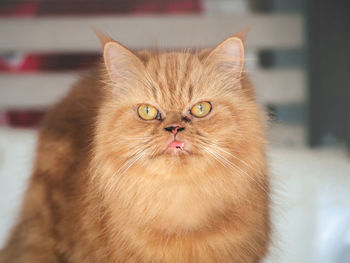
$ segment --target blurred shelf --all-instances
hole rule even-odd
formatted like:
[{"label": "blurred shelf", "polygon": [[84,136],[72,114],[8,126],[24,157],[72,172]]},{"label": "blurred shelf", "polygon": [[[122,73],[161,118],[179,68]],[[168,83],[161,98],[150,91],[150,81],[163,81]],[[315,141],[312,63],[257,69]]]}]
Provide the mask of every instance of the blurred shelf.
[{"label": "blurred shelf", "polygon": [[[0,109],[13,108],[39,108],[49,106],[56,102],[64,96],[78,78],[78,74],[70,73],[28,73],[26,74],[0,74]],[[257,69],[248,73],[255,85],[255,88],[259,102],[263,104],[277,104],[300,103],[304,102],[305,96],[304,73],[300,70],[293,69],[289,70],[282,69],[270,70],[259,70]]]},{"label": "blurred shelf", "polygon": [[199,47],[208,47],[213,46],[234,33],[250,25],[251,31],[247,40],[247,48],[252,49],[293,49],[303,47],[303,20],[301,15],[281,15],[271,14],[267,15],[257,14],[237,14],[233,15],[183,15],[153,16],[113,16],[69,17],[21,18],[0,18],[0,36],[7,36],[0,39],[0,52],[15,51],[26,52],[81,51],[95,51],[100,50],[99,42],[93,31],[93,27],[109,34],[117,40],[131,48],[143,48],[156,46],[170,48]]}]

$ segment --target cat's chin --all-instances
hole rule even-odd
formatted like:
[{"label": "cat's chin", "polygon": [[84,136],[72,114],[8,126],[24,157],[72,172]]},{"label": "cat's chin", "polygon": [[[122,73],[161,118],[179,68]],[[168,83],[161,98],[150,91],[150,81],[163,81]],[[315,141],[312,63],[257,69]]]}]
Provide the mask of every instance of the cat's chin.
[{"label": "cat's chin", "polygon": [[165,155],[174,156],[183,156],[188,155],[191,153],[188,150],[179,148],[167,148],[164,153]]}]

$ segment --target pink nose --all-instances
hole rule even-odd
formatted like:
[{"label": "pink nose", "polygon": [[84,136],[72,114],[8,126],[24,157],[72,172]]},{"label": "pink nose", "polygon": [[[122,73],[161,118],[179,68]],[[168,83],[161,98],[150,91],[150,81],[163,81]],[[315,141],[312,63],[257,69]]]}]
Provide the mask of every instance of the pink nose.
[{"label": "pink nose", "polygon": [[184,130],[185,128],[179,125],[172,125],[168,126],[164,128],[165,130],[174,134],[178,134],[177,133]]}]

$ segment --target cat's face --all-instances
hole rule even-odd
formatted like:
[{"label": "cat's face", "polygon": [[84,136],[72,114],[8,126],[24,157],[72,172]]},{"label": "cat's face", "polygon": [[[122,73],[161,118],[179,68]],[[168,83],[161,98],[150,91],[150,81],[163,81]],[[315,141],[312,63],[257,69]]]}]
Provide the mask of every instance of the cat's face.
[{"label": "cat's face", "polygon": [[243,44],[238,38],[232,37],[225,41],[212,51],[192,52],[168,52],[164,53],[150,52],[141,52],[136,55],[116,42],[107,42],[104,49],[104,56],[107,73],[107,102],[101,112],[101,120],[105,129],[100,137],[104,142],[104,151],[117,160],[121,160],[126,169],[139,163],[160,167],[165,165],[168,169],[182,167],[205,161],[224,165],[229,155],[242,153],[241,147],[247,146],[254,135],[254,125],[258,125],[257,110],[249,87],[243,87],[241,80],[243,65]]}]

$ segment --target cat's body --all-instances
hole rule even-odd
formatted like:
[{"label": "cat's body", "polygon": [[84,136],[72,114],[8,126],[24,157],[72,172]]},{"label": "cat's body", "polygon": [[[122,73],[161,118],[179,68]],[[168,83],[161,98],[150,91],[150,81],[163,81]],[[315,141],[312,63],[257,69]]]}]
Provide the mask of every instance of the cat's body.
[{"label": "cat's body", "polygon": [[[5,248],[0,255],[0,262],[66,262],[109,262],[171,263],[182,262],[259,262],[267,253],[270,229],[269,214],[269,188],[260,115],[250,83],[240,74],[229,78],[221,64],[215,52],[172,52],[168,53],[152,52],[142,52],[138,54],[139,60],[129,51],[114,42],[107,42],[104,54],[106,66],[81,80],[64,100],[51,111],[44,122],[39,138],[35,166],[18,221]],[[133,106],[148,102],[159,110],[159,119],[149,121],[141,120]],[[196,118],[187,114],[189,107],[200,101],[208,101],[212,107],[211,112],[205,118]],[[181,126],[182,132],[169,134],[165,128],[175,124]],[[173,141],[172,136],[183,143],[181,147],[172,148],[166,146]],[[118,57],[117,66],[108,62],[110,57],[109,51]],[[221,52],[229,39],[215,49]],[[126,82],[117,87],[116,83]]]}]

